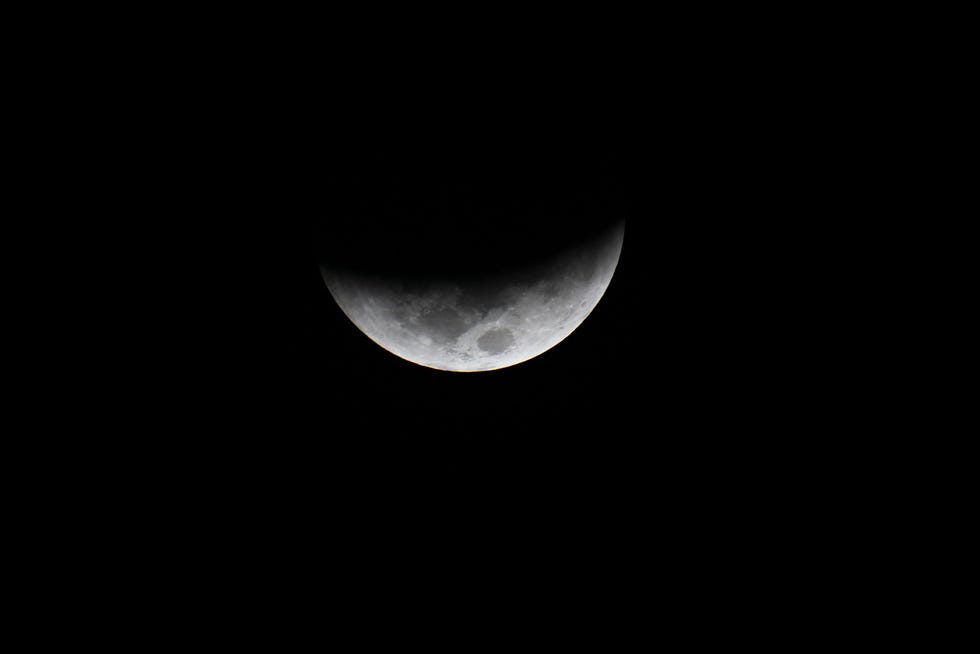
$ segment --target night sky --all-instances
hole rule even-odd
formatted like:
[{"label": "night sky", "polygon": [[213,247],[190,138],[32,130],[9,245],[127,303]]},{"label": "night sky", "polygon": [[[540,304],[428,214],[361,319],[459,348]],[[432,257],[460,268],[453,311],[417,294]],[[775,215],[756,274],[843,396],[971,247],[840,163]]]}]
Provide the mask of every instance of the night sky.
[{"label": "night sky", "polygon": [[[97,365],[74,371],[100,396],[80,416],[54,402],[42,412],[68,416],[66,464],[80,480],[59,503],[96,484],[106,499],[79,505],[80,529],[64,528],[50,545],[87,541],[111,557],[131,549],[137,558],[122,589],[144,585],[144,569],[192,571],[189,583],[165,579],[178,595],[160,616],[197,599],[205,622],[222,603],[206,586],[223,586],[260,609],[272,602],[312,625],[359,613],[367,635],[390,628],[376,619],[373,602],[419,607],[431,569],[442,569],[452,583],[435,591],[454,605],[497,584],[501,610],[524,601],[523,619],[537,621],[539,588],[578,604],[585,623],[605,604],[615,619],[599,630],[603,646],[626,619],[653,633],[673,610],[688,615],[693,631],[731,635],[708,619],[697,601],[746,608],[767,627],[772,615],[743,600],[767,566],[777,583],[768,597],[796,612],[784,591],[802,567],[820,574],[828,552],[851,558],[852,537],[814,529],[814,517],[836,522],[832,494],[849,503],[841,478],[874,466],[853,456],[852,431],[876,428],[837,409],[861,404],[864,391],[843,365],[834,338],[850,340],[854,321],[819,284],[839,263],[814,240],[849,241],[850,207],[820,200],[839,182],[839,154],[819,159],[821,115],[801,117],[793,108],[814,102],[809,86],[792,98],[784,90],[799,75],[792,61],[771,75],[764,70],[784,52],[759,46],[757,59],[738,59],[751,35],[712,10],[697,7],[686,31],[664,17],[622,17],[603,41],[591,29],[565,30],[553,14],[534,36],[535,56],[513,50],[507,30],[492,30],[471,59],[398,23],[406,44],[379,48],[374,18],[364,23],[372,38],[339,39],[352,26],[338,20],[312,21],[299,36],[296,16],[272,39],[265,24],[241,31],[222,18],[215,49],[206,62],[192,54],[175,92],[129,98],[129,80],[119,79],[122,101],[105,105],[110,120],[144,102],[156,111],[122,136],[154,166],[122,158],[116,163],[156,183],[127,208],[130,223],[142,223],[146,204],[154,211],[145,238],[121,231],[117,247],[138,252],[141,266],[115,272],[140,284],[150,270],[163,279],[144,317],[119,298],[125,320],[105,323],[98,312],[65,314],[63,322],[93,322],[111,335],[147,323],[154,331],[122,354],[140,374],[121,377],[122,397],[102,392]],[[431,369],[398,358],[369,339],[341,312],[320,275],[322,261],[393,275],[477,277],[553,255],[625,218],[625,236],[615,275],[590,316],[557,346],[521,364],[488,372],[458,373]],[[119,539],[88,529],[89,514],[121,501],[126,509],[109,517]],[[431,24],[467,43],[471,26],[440,18]],[[103,417],[123,416],[118,438],[102,439]],[[176,233],[158,258],[141,254],[146,244]],[[578,638],[578,616],[559,607],[565,633]],[[184,47],[177,29],[159,50],[164,59]],[[261,576],[304,587],[264,592]],[[859,522],[874,514],[883,486],[860,508]],[[188,250],[204,256],[205,274],[184,260]],[[705,32],[709,17],[725,40]],[[827,110],[847,115],[849,100]],[[792,25],[771,28],[792,38]],[[160,549],[143,556],[144,541]],[[524,24],[519,11],[504,20]]]},{"label": "night sky", "polygon": [[[242,154],[250,169],[239,184],[258,245],[241,260],[257,272],[258,287],[242,311],[246,333],[232,373],[241,389],[229,413],[253,443],[250,456],[267,462],[267,474],[294,497],[314,497],[327,490],[395,499],[401,490],[427,489],[447,501],[537,490],[581,498],[599,496],[626,506],[653,492],[686,499],[753,488],[774,448],[787,446],[778,436],[796,399],[792,385],[781,384],[800,346],[786,340],[795,317],[779,312],[791,288],[772,269],[770,243],[780,234],[783,196],[772,188],[774,163],[730,113],[719,113],[713,97],[677,93],[638,104],[583,103],[574,111],[557,101],[496,104],[454,114],[356,106],[322,121],[314,109],[277,113],[282,131],[268,130],[264,143]],[[317,264],[325,256],[346,256],[349,264],[422,274],[445,264],[471,275],[486,266],[503,266],[563,247],[607,222],[626,217],[625,240],[615,276],[595,310],[566,340],[536,358],[503,370],[465,374],[433,370],[402,360],[370,341],[340,311],[322,280]]]},{"label": "night sky", "polygon": [[[699,189],[684,177],[685,157],[657,163],[613,134],[582,132],[553,149],[555,135],[539,140],[473,138],[470,152],[465,141],[426,149],[416,139],[382,144],[334,160],[316,193],[304,197],[305,221],[298,221],[287,238],[268,321],[273,374],[268,381],[269,428],[315,479],[321,465],[361,490],[420,485],[452,494],[461,486],[483,493],[508,493],[529,486],[570,493],[621,492],[635,497],[634,485],[659,484],[691,471],[722,464],[733,445],[725,421],[745,408],[739,405],[746,369],[732,364],[743,355],[734,339],[743,305],[720,297],[726,283],[711,253],[725,241],[697,211]],[[368,339],[343,315],[321,279],[317,264],[331,233],[353,240],[376,234],[378,253],[362,248],[351,261],[425,270],[433,261],[414,252],[445,252],[445,260],[468,272],[467,261],[525,260],[625,215],[625,240],[617,270],[605,295],[585,322],[558,346],[522,364],[491,372],[464,374],[432,370],[397,358]]]}]

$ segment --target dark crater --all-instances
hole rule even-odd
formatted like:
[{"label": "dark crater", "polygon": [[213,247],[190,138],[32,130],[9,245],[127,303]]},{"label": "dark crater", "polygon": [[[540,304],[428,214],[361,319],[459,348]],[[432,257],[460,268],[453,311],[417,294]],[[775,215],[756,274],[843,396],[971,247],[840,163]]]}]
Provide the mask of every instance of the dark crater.
[{"label": "dark crater", "polygon": [[422,312],[419,320],[420,324],[426,328],[426,334],[439,344],[446,344],[455,342],[468,328],[466,321],[455,311],[449,308],[440,308]]},{"label": "dark crater", "polygon": [[480,349],[491,354],[501,354],[513,346],[515,340],[510,330],[505,328],[496,328],[488,331],[479,337],[477,342]]}]

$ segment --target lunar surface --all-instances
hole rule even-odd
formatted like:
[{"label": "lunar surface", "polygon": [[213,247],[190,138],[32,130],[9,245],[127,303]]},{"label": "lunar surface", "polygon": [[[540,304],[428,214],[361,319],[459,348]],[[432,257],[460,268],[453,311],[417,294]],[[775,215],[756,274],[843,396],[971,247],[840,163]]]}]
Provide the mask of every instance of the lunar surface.
[{"label": "lunar surface", "polygon": [[624,238],[624,222],[620,222],[599,237],[541,263],[464,282],[450,278],[417,280],[377,277],[320,267],[325,283],[343,312],[364,334],[386,350],[410,362],[440,370],[464,372],[496,370],[526,361],[559,344],[587,318],[605,293],[616,269]]}]

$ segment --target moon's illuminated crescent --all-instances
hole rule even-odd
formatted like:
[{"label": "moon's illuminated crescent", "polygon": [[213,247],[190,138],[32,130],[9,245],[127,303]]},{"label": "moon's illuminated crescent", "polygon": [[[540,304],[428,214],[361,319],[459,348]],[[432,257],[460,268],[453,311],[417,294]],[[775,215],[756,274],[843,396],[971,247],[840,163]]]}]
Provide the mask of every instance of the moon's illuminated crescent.
[{"label": "moon's illuminated crescent", "polygon": [[508,367],[531,359],[560,343],[588,317],[607,289],[618,263],[624,238],[624,221],[596,239],[537,266],[499,274],[474,283],[461,283],[450,279],[417,285],[394,279],[375,279],[321,267],[321,272],[329,290],[344,313],[369,338],[388,351],[410,362],[436,369],[462,372],[485,371]]}]

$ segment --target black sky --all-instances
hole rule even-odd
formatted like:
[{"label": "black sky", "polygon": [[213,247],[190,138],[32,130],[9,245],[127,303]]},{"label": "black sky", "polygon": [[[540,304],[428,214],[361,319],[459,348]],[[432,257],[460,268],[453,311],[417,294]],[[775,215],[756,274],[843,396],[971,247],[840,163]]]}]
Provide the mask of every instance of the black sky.
[{"label": "black sky", "polygon": [[[647,141],[625,141],[621,132],[578,128],[539,133],[529,128],[488,139],[486,134],[435,143],[412,138],[373,144],[366,152],[344,149],[302,207],[308,221],[297,225],[276,301],[274,378],[267,386],[278,409],[269,426],[298,447],[304,467],[325,461],[345,483],[434,484],[448,493],[459,486],[501,493],[529,484],[580,493],[654,483],[722,462],[733,445],[723,425],[739,410],[750,371],[740,366],[744,353],[737,339],[742,302],[725,296],[726,272],[713,257],[731,245],[715,230],[718,216],[703,216],[706,193],[719,193],[687,178],[692,160],[674,145],[654,156]],[[432,370],[401,360],[370,341],[343,315],[322,282],[317,264],[336,224],[336,236],[365,238],[380,249],[357,250],[355,260],[405,270],[431,263],[415,252],[436,252],[465,269],[470,257],[483,263],[533,258],[623,216],[627,222],[621,259],[608,290],[589,318],[562,343],[532,360],[500,371],[463,374]]]},{"label": "black sky", "polygon": [[[852,316],[822,311],[826,297],[805,282],[832,273],[836,262],[812,255],[811,235],[846,241],[851,208],[821,204],[822,188],[839,184],[839,157],[815,158],[825,116],[794,109],[812,102],[810,85],[787,91],[800,72],[779,44],[770,45],[711,9],[696,7],[686,22],[664,15],[615,18],[608,29],[566,28],[553,16],[530,32],[528,52],[515,49],[509,29],[488,29],[474,56],[395,24],[403,42],[379,39],[373,17],[356,36],[344,20],[291,18],[273,30],[264,11],[244,30],[227,11],[206,33],[207,56],[186,50],[178,29],[158,49],[172,91],[137,59],[133,77],[149,79],[150,92],[134,98],[127,78],[114,83],[122,97],[105,111],[135,114],[122,154],[117,162],[154,188],[133,184],[123,226],[152,213],[146,235],[117,242],[143,265],[113,272],[141,283],[151,269],[165,281],[141,294],[151,309],[135,318],[124,296],[119,324],[83,310],[63,315],[63,323],[93,322],[110,333],[150,325],[122,355],[139,374],[121,375],[121,396],[101,392],[97,364],[76,371],[98,395],[82,413],[52,402],[41,412],[67,416],[69,448],[56,452],[74,472],[58,503],[96,484],[106,496],[79,506],[80,519],[121,501],[125,508],[110,517],[119,539],[89,528],[65,529],[52,544],[88,541],[109,553],[136,551],[129,587],[146,569],[175,570],[188,558],[193,579],[176,585],[178,603],[194,596],[221,605],[203,586],[223,566],[232,592],[318,614],[326,597],[385,630],[364,598],[414,606],[428,589],[430,569],[443,569],[456,586],[435,591],[455,605],[469,590],[484,594],[480,574],[503,578],[497,597],[537,602],[536,583],[579,604],[587,623],[602,603],[618,618],[600,629],[604,645],[623,616],[649,632],[645,591],[687,614],[695,632],[720,630],[691,599],[750,608],[754,624],[771,616],[742,601],[767,566],[779,583],[770,595],[779,605],[797,570],[825,570],[827,551],[850,553],[851,533],[821,544],[812,516],[836,518],[825,499],[848,473],[868,468],[849,444],[857,426],[836,408],[862,402],[861,380],[841,387],[850,370],[820,368],[838,335],[850,336]],[[400,359],[369,340],[339,310],[317,270],[325,256],[350,265],[423,276],[447,266],[465,276],[519,264],[563,248],[624,217],[625,237],[615,276],[592,314],[559,345],[529,361],[497,371],[462,374],[429,369]],[[264,575],[296,581],[306,592],[261,589]],[[445,29],[465,45],[478,30],[460,22]],[[794,25],[758,20],[759,30],[793,36]],[[159,234],[175,234],[155,259],[143,251]],[[69,217],[83,226],[101,207],[83,204]],[[203,255],[207,275],[186,264],[187,250]],[[108,440],[101,435],[105,417],[122,427]],[[852,105],[846,97],[827,110],[846,116]],[[874,515],[878,492],[855,514]],[[812,50],[821,57],[827,46],[823,34]],[[143,557],[143,541],[160,549]],[[99,181],[115,194],[116,178]],[[664,576],[679,590],[662,592]],[[518,14],[499,17],[524,26]]]},{"label": "black sky", "polygon": [[[558,85],[530,73],[495,95],[472,83],[432,89],[405,76],[390,86],[378,79],[366,95],[338,95],[333,81],[268,102],[265,126],[239,153],[246,170],[234,186],[259,245],[240,259],[257,273],[256,300],[246,302],[247,340],[235,368],[242,391],[229,415],[258,438],[275,478],[314,493],[323,484],[357,494],[429,487],[446,499],[475,491],[484,496],[532,487],[583,497],[597,492],[622,503],[657,492],[688,497],[752,487],[786,417],[799,398],[780,380],[791,374],[801,346],[785,336],[800,317],[779,311],[792,289],[773,267],[773,259],[792,255],[786,242],[772,250],[790,219],[792,170],[779,170],[779,150],[759,137],[758,116],[741,109],[729,85],[708,85],[668,67],[645,79],[635,67],[619,76],[564,77]],[[432,370],[401,360],[370,341],[340,312],[319,275],[318,264],[324,256],[346,256],[348,263],[419,271],[445,258],[466,272],[525,259],[573,241],[606,221],[626,217],[623,252],[610,286],[591,316],[559,346],[531,360],[499,371],[463,374]]]}]

